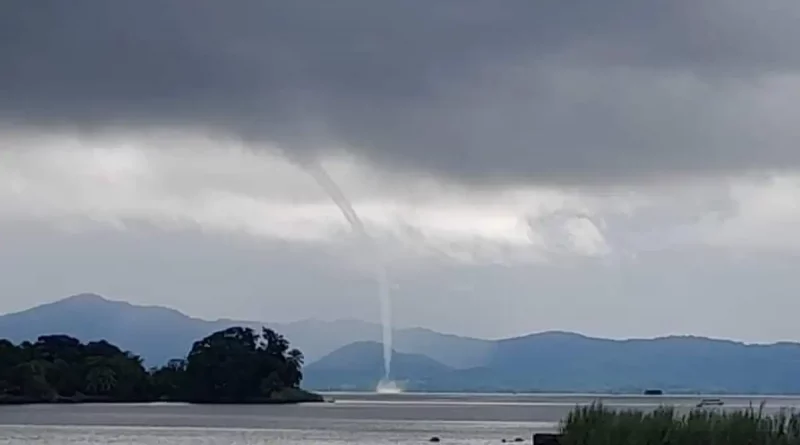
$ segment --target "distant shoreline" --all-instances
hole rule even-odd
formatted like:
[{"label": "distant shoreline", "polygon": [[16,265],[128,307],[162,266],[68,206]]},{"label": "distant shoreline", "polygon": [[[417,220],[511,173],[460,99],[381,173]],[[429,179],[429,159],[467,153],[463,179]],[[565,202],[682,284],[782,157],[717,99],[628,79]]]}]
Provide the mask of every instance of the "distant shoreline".
[{"label": "distant shoreline", "polygon": [[[455,396],[472,396],[476,397],[487,396],[513,396],[562,397],[611,397],[660,398],[695,397],[755,398],[763,397],[770,398],[795,398],[800,397],[800,393],[755,393],[695,392],[667,392],[657,395],[649,395],[642,392],[581,392],[559,391],[506,391],[502,390],[494,391],[428,391],[412,389],[393,394],[383,394],[387,397],[400,397],[406,395]],[[314,389],[313,391],[322,395],[368,395],[377,393],[367,389],[362,390]]]},{"label": "distant shoreline", "polygon": [[322,403],[326,401],[323,395],[303,390],[294,390],[269,398],[256,398],[241,400],[227,400],[223,399],[215,400],[176,400],[148,398],[128,399],[114,399],[106,397],[81,396],[69,397],[56,397],[49,399],[19,396],[0,395],[0,406],[39,405],[64,405],[87,404],[103,404],[118,405],[136,403],[142,404],[159,403],[167,403],[201,405],[290,405],[308,403]]}]

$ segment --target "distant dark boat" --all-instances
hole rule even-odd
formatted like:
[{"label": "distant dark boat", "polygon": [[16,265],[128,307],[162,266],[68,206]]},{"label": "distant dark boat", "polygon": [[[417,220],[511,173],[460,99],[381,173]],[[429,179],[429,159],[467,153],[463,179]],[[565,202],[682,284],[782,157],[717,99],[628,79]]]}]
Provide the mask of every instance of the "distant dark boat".
[{"label": "distant dark boat", "polygon": [[721,399],[717,398],[705,398],[700,401],[696,406],[698,408],[702,408],[708,406],[722,406],[724,403]]},{"label": "distant dark boat", "polygon": [[644,395],[649,396],[658,396],[663,395],[663,391],[659,389],[647,389],[644,391]]}]

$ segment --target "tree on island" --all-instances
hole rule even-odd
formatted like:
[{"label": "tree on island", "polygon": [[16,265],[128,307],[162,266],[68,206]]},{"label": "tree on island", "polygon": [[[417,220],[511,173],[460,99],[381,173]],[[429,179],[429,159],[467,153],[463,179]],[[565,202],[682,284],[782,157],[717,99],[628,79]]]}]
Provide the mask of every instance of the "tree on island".
[{"label": "tree on island", "polygon": [[232,403],[309,400],[317,400],[313,395],[301,391],[303,356],[300,351],[290,348],[289,342],[280,334],[265,328],[259,333],[249,328],[233,327],[213,334],[194,343],[186,359],[174,359],[162,367],[145,370],[141,358],[104,341],[85,343],[65,335],[41,336],[35,343],[27,342],[17,345],[5,340],[0,340],[0,400],[41,402],[66,400],[73,401],[149,401],[153,400]]},{"label": "tree on island", "polygon": [[290,350],[288,341],[281,335],[265,327],[260,334],[249,328],[234,327],[213,334],[195,343],[188,356],[185,366],[185,390],[191,394],[190,398],[202,401],[210,400],[239,402],[273,397],[275,393],[286,388],[298,389],[302,379],[302,353],[296,349]]},{"label": "tree on island", "polygon": [[17,347],[6,340],[0,341],[0,394],[34,400],[53,400],[83,396],[108,398],[123,401],[145,399],[149,393],[149,376],[142,364],[141,358],[102,341],[85,344],[74,338],[64,335],[40,336],[35,343],[24,342]]}]

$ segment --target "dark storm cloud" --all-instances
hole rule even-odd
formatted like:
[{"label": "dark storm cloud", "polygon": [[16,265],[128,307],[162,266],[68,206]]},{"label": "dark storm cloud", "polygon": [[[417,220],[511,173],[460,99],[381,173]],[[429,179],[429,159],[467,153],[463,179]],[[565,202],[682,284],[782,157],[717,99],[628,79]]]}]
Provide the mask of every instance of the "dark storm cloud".
[{"label": "dark storm cloud", "polygon": [[798,135],[786,113],[800,111],[758,101],[761,91],[780,96],[785,90],[766,88],[768,76],[793,75],[800,69],[800,54],[794,46],[800,36],[800,4],[795,0],[554,1],[540,0],[409,0],[267,1],[157,0],[115,1],[11,0],[0,3],[0,119],[13,125],[102,127],[108,125],[143,127],[151,125],[200,127],[279,143],[294,155],[310,154],[335,142],[375,162],[473,181],[557,181],[624,180],[653,174],[716,173],[800,165],[800,152],[793,147]]}]

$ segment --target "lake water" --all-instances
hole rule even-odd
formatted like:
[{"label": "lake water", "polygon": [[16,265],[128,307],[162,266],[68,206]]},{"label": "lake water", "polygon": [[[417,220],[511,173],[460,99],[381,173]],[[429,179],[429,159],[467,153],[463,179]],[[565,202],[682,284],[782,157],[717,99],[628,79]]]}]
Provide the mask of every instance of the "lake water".
[{"label": "lake water", "polygon": [[[674,397],[553,395],[371,394],[329,394],[336,403],[283,406],[198,406],[174,404],[74,405],[0,406],[0,445],[87,444],[159,444],[168,445],[201,444],[397,444],[426,443],[433,436],[441,437],[442,443],[463,444],[494,444],[520,437],[529,441],[534,432],[555,431],[559,420],[575,405],[590,403],[600,397],[607,406],[650,409],[666,403],[689,410],[701,397]],[[765,401],[767,410],[800,407],[800,397],[723,397],[725,409],[742,408]]]}]

